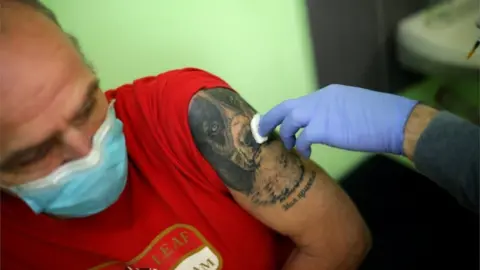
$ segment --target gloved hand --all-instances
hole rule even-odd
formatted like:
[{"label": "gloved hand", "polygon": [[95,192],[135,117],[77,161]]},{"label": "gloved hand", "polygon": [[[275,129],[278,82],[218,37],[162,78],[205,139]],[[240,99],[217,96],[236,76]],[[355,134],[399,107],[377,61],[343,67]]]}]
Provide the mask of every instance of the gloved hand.
[{"label": "gloved hand", "polygon": [[[296,99],[286,101],[278,105],[265,114],[260,120],[259,133],[263,136],[268,134],[281,124],[280,135],[286,147],[290,149],[296,146],[297,151],[305,157],[309,157],[311,153],[311,144],[318,143],[349,150],[384,153],[403,154],[404,127],[412,110],[418,102],[402,97],[390,94],[372,91],[355,87],[339,85],[330,85],[313,93]],[[305,128],[296,139],[295,135],[300,128]]]}]

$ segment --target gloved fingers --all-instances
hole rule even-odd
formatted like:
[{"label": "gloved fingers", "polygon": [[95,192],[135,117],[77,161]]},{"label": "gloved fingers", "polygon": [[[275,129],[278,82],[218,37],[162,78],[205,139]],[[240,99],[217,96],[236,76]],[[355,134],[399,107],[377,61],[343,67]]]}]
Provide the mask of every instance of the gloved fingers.
[{"label": "gloved fingers", "polygon": [[260,120],[258,133],[262,136],[266,136],[272,132],[275,128],[283,122],[285,118],[295,107],[297,100],[287,100],[274,107],[269,111],[265,114],[264,114]]},{"label": "gloved fingers", "polygon": [[299,129],[304,127],[308,122],[308,117],[302,114],[301,110],[295,110],[287,116],[285,118],[281,125],[279,134],[287,149],[291,150],[294,146],[296,137],[295,136]]},{"label": "gloved fingers", "polygon": [[298,137],[296,141],[296,149],[300,154],[306,158],[309,158],[311,154],[311,144],[316,142],[316,141],[313,135],[315,131],[312,126],[307,126],[301,133]]},{"label": "gloved fingers", "polygon": [[296,148],[297,152],[301,154],[300,155],[307,159],[309,159],[311,155],[311,146],[308,146],[308,147],[304,149],[300,149]]},{"label": "gloved fingers", "polygon": [[281,138],[283,142],[286,149],[290,150],[294,147],[296,139],[295,135],[291,135],[293,136],[284,137],[286,136],[281,136]]}]

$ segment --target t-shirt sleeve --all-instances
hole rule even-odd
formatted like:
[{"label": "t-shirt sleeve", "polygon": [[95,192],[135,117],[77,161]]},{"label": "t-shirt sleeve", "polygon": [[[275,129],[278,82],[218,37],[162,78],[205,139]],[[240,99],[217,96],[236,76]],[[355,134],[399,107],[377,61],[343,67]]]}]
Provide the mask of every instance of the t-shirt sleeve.
[{"label": "t-shirt sleeve", "polygon": [[179,170],[193,181],[200,179],[209,183],[198,183],[228,192],[209,163],[205,160],[197,148],[190,130],[188,119],[188,115],[190,102],[194,95],[201,90],[213,88],[223,88],[232,89],[227,83],[218,77],[212,74],[202,70],[194,68],[184,68],[186,69],[173,70],[159,75],[155,77],[146,78],[139,82],[133,84],[142,84],[141,89],[147,89],[148,93],[141,94],[144,90],[138,92],[136,95],[138,99],[143,99],[142,104],[143,115],[148,115],[154,118],[144,122],[151,126],[147,129],[153,131],[154,139],[158,145],[163,150],[161,154]]},{"label": "t-shirt sleeve", "polygon": [[475,212],[478,212],[479,200],[479,168],[480,128],[471,123],[448,112],[444,111],[438,114],[430,123],[421,136],[417,144],[413,160],[417,169],[451,194],[465,207]]}]

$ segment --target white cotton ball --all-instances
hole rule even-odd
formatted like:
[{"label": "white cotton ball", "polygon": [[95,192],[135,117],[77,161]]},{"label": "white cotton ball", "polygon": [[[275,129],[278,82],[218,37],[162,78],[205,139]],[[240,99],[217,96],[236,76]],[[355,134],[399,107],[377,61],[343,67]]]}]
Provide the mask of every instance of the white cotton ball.
[{"label": "white cotton ball", "polygon": [[259,125],[261,117],[261,115],[260,114],[256,114],[252,119],[250,124],[253,137],[258,144],[262,144],[268,140],[268,136],[261,136],[259,133]]}]

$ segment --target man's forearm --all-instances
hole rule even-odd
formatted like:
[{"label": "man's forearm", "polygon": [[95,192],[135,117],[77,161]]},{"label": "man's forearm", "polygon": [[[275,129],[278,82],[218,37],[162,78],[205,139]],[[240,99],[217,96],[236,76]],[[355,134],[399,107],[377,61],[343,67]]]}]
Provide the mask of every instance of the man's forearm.
[{"label": "man's forearm", "polygon": [[404,153],[408,157],[413,161],[417,169],[432,180],[452,194],[462,205],[478,213],[479,168],[480,128],[469,122],[447,112],[440,112],[424,105],[418,105],[413,111],[407,123],[405,130]]}]

